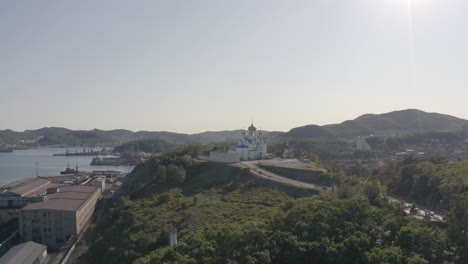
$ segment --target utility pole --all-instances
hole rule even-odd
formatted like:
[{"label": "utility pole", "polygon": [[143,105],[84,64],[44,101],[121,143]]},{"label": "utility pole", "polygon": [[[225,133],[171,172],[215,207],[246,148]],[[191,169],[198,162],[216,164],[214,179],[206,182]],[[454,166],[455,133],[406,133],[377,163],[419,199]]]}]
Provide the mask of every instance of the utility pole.
[{"label": "utility pole", "polygon": [[38,168],[39,164],[40,163],[36,162],[36,177],[40,176],[39,175],[39,173],[37,172],[39,172]]}]

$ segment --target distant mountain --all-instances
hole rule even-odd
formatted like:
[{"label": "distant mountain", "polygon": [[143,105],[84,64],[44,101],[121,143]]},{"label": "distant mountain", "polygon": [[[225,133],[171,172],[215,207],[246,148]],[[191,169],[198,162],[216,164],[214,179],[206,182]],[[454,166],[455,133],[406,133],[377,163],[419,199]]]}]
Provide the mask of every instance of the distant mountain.
[{"label": "distant mountain", "polygon": [[[204,144],[233,142],[238,141],[242,136],[242,132],[245,130],[219,131],[209,131],[200,133],[192,134],[177,133],[164,131],[142,131],[134,132],[126,130],[115,130],[109,131],[97,130],[93,130],[111,136],[116,140],[120,142],[125,142],[146,139],[158,139],[163,140],[167,142],[174,143],[179,143],[194,144],[199,143]],[[273,136],[279,133],[284,133],[282,132],[275,132],[270,135]],[[269,135],[269,132],[263,132],[267,135]]]},{"label": "distant mountain", "polygon": [[349,120],[342,123],[322,126],[310,125],[291,129],[290,131],[282,135],[282,137],[291,138],[311,138],[315,139],[324,138],[351,138],[359,136],[363,136],[376,135],[380,136],[403,135],[431,132],[443,132],[460,131],[468,128],[468,120],[461,119],[453,116],[436,113],[430,113],[414,109],[409,109],[382,114],[365,114],[353,120]]},{"label": "distant mountain", "polygon": [[26,132],[16,132],[12,130],[0,130],[0,148],[4,147],[4,145],[12,145],[21,144],[23,140],[24,141],[33,141],[38,139],[38,136],[34,135],[34,134]]},{"label": "distant mountain", "polygon": [[[409,109],[382,114],[365,114],[353,120],[345,121],[341,123],[322,126],[310,125],[294,128],[287,132],[264,132],[270,142],[286,138],[301,139],[350,139],[359,136],[365,136],[374,135],[378,136],[407,135],[418,133],[435,132],[448,132],[464,130],[468,131],[468,120],[461,119],[456,117],[435,113],[430,113],[413,109]],[[131,141],[146,139],[157,139],[172,143],[192,144],[197,143],[207,144],[214,143],[233,143],[241,138],[243,130],[221,131],[210,131],[193,134],[189,134],[160,131],[141,131],[135,132],[123,129],[109,130],[74,131],[66,128],[54,127],[47,127],[39,129],[17,132],[9,130],[0,131],[0,144],[15,144],[23,140],[39,140],[39,145],[64,145],[111,144],[116,145]]]},{"label": "distant mountain", "polygon": [[122,129],[118,129],[106,131],[104,130],[94,129],[93,132],[97,132],[100,133],[105,134],[114,138],[117,140],[122,141],[127,141],[132,139],[132,135],[135,133],[133,131]]},{"label": "distant mountain", "polygon": [[242,134],[244,130],[234,130],[230,131],[209,131],[191,135],[196,138],[202,143],[226,142],[238,141],[242,136]]},{"label": "distant mountain", "polygon": [[308,125],[304,126],[291,129],[290,131],[282,135],[282,137],[301,138],[318,138],[316,139],[323,138],[321,139],[330,138],[335,138],[336,136],[332,131],[328,129],[321,126],[315,125]]},{"label": "distant mountain", "polygon": [[459,130],[463,130],[463,126],[468,125],[468,120],[461,119],[453,116],[436,113],[428,113],[420,110],[412,109],[407,110],[397,111],[379,115],[371,115],[369,114],[358,117],[355,121],[365,127],[372,129],[377,134],[386,134],[395,133],[395,130],[405,134],[431,132],[447,132]]},{"label": "distant mountain", "polygon": [[143,152],[154,153],[166,151],[172,148],[176,148],[177,144],[173,143],[169,143],[166,141],[160,139],[154,138],[152,139],[142,139],[129,142],[120,145],[115,148],[114,151],[120,153],[128,152],[132,152],[134,151],[138,152],[142,151]]},{"label": "distant mountain", "polygon": [[90,145],[109,144],[114,143],[115,139],[110,136],[98,132],[92,131],[72,131],[65,134],[52,134],[46,135],[39,139],[38,143],[42,146],[51,145]]},{"label": "distant mountain", "polygon": [[25,132],[33,134],[40,136],[60,135],[64,135],[73,131],[73,130],[68,129],[59,127],[44,127],[44,128],[33,130],[26,130]]}]

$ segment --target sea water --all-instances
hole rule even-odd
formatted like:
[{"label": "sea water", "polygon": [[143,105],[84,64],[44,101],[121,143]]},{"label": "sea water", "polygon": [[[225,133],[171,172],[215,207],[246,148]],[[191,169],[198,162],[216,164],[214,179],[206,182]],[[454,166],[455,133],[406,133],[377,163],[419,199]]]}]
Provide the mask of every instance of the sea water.
[{"label": "sea water", "polygon": [[[26,177],[59,175],[61,171],[65,170],[67,166],[74,168],[78,166],[79,171],[83,171],[90,172],[94,170],[117,170],[126,173],[131,171],[135,166],[92,166],[90,163],[94,157],[92,156],[53,156],[53,154],[63,154],[68,150],[65,148],[37,148],[39,149],[19,150],[15,150],[10,153],[0,153],[0,186]],[[69,148],[70,152],[74,152],[75,148]],[[78,149],[79,153],[83,149]]]}]

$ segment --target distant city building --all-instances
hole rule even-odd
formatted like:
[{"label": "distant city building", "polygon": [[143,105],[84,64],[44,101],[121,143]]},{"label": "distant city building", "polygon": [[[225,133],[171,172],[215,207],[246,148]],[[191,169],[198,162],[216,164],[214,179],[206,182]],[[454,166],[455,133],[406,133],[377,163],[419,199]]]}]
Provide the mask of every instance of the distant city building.
[{"label": "distant city building", "polygon": [[91,186],[95,186],[100,188],[101,189],[101,193],[103,193],[105,191],[106,185],[106,177],[104,176],[102,177],[98,177],[94,179],[94,180],[90,182]]},{"label": "distant city building", "polygon": [[412,157],[424,157],[425,155],[425,153],[423,152],[418,152],[414,150],[410,149],[407,149],[405,152],[395,153],[395,159],[399,161],[403,160],[407,157],[411,156]]},{"label": "distant city building", "polygon": [[356,144],[356,149],[360,151],[370,151],[371,149],[370,145],[366,142],[364,138],[358,137]]},{"label": "distant city building", "polygon": [[294,158],[294,149],[289,147],[289,143],[287,147],[283,152],[282,157],[283,158],[288,159],[290,158]]},{"label": "distant city building", "polygon": [[47,258],[47,246],[30,241],[28,242],[17,245],[12,248],[4,255],[0,259],[0,264],[41,264],[45,262]]},{"label": "distant city building", "polygon": [[261,131],[257,133],[257,130],[253,124],[248,128],[248,132],[244,132],[242,139],[240,139],[236,147],[236,151],[240,154],[240,160],[254,160],[263,159],[267,157],[267,144],[265,139]]},{"label": "distant city building", "polygon": [[93,171],[93,174],[96,175],[102,175],[106,177],[106,182],[109,183],[113,183],[117,177],[119,177],[123,176],[122,172],[121,171],[117,171],[107,170],[105,171]]},{"label": "distant city building", "polygon": [[237,152],[232,150],[214,150],[216,151],[211,151],[208,160],[216,162],[229,163],[235,163],[240,162],[241,157],[240,153]]},{"label": "distant city building", "polygon": [[48,190],[47,200],[43,202],[29,204],[20,211],[18,215],[19,222],[20,234],[22,241],[32,241],[46,245],[52,248],[57,248],[62,245],[72,236],[77,235],[84,231],[89,223],[95,208],[96,203],[101,194],[101,190],[93,186],[66,186]]}]

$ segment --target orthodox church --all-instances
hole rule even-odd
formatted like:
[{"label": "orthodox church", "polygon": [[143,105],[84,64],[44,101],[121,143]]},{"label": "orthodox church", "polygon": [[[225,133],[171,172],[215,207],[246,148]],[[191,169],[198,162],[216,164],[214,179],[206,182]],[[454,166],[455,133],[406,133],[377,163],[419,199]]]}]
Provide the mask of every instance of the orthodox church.
[{"label": "orthodox church", "polygon": [[267,144],[262,132],[257,132],[257,130],[253,124],[248,128],[248,132],[243,132],[243,137],[240,139],[236,148],[236,152],[240,153],[240,160],[255,160],[262,159],[266,158],[267,152]]}]

